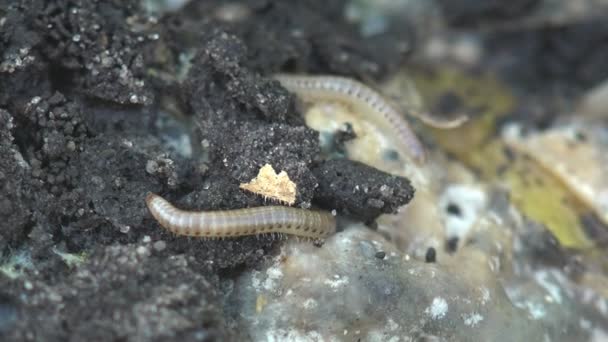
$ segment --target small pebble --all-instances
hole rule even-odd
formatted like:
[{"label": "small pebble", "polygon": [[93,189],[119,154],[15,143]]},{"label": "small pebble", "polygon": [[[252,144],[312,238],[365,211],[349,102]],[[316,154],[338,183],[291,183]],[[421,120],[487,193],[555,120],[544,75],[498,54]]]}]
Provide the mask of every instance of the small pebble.
[{"label": "small pebble", "polygon": [[150,174],[153,174],[157,172],[159,166],[157,162],[153,160],[148,160],[146,164],[146,172]]},{"label": "small pebble", "polygon": [[429,247],[426,252],[425,259],[426,262],[428,263],[432,263],[436,262],[436,252],[435,248],[431,247]]},{"label": "small pebble", "polygon": [[453,203],[449,203],[446,209],[446,210],[449,214],[457,216],[461,216],[462,214],[462,213],[459,206]]},{"label": "small pebble", "polygon": [[459,241],[459,238],[457,237],[451,237],[447,242],[446,248],[449,253],[453,253],[457,250]]},{"label": "small pebble", "polygon": [[386,255],[387,254],[383,251],[379,251],[375,253],[375,257],[379,259],[384,259]]},{"label": "small pebble", "polygon": [[158,240],[160,241],[156,241],[153,245],[153,248],[157,251],[159,252],[164,250],[166,247],[166,242],[162,241],[164,240]]},{"label": "small pebble", "polygon": [[138,246],[136,250],[137,254],[142,255],[140,256],[148,255],[149,251],[148,250],[145,246]]}]

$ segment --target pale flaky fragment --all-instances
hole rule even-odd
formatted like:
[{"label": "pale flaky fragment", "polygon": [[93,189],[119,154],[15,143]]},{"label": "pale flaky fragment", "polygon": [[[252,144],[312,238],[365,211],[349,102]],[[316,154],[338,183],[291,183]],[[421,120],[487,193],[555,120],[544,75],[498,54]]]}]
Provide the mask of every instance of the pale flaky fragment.
[{"label": "pale flaky fragment", "polygon": [[273,167],[269,164],[265,164],[259,171],[258,175],[248,183],[241,183],[240,188],[262,196],[265,198],[274,200],[291,205],[295,204],[296,196],[296,185],[289,177],[284,170],[277,174]]}]

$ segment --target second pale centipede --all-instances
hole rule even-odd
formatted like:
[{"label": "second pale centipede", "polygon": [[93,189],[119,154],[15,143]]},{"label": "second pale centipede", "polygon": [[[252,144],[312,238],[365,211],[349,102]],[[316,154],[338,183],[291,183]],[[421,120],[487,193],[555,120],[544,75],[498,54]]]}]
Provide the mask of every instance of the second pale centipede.
[{"label": "second pale centipede", "polygon": [[220,238],[273,233],[288,234],[317,240],[322,239],[335,232],[336,224],[334,216],[328,212],[316,211],[280,206],[271,206],[220,211],[209,211],[197,212],[180,210],[163,198],[150,192],[146,198],[146,203],[151,213],[161,225],[175,234],[208,238]]},{"label": "second pale centipede", "polygon": [[405,148],[405,152],[418,162],[422,163],[426,160],[424,147],[409,126],[405,119],[397,109],[377,92],[361,83],[348,78],[336,76],[312,76],[279,74],[274,76],[285,88],[306,100],[328,100],[339,101],[350,105],[368,119],[383,127],[393,130],[397,136],[401,145]]}]

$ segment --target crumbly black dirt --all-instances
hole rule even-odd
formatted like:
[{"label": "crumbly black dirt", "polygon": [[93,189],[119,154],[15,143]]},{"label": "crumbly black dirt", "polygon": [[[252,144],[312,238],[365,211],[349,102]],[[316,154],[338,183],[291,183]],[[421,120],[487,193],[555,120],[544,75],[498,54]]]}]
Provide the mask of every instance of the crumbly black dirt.
[{"label": "crumbly black dirt", "polygon": [[252,0],[238,3],[247,15],[237,20],[227,21],[219,14],[225,7],[226,1],[192,1],[174,16],[167,18],[167,26],[172,34],[172,39],[181,43],[182,48],[196,42],[199,36],[203,35],[208,24],[202,17],[234,33],[247,42],[246,63],[248,67],[260,72],[279,71],[341,74],[365,78],[385,76],[399,64],[409,50],[403,47],[414,46],[407,22],[401,22],[399,34],[394,36],[379,35],[374,37],[361,37],[355,25],[342,21],[347,0],[323,1],[314,0],[286,1]]},{"label": "crumbly black dirt", "polygon": [[0,110],[0,194],[0,217],[2,217],[4,229],[0,230],[0,246],[4,249],[7,245],[16,244],[24,235],[27,231],[32,221],[32,210],[31,206],[32,200],[31,196],[24,191],[24,184],[27,180],[25,163],[20,161],[21,157],[15,144],[13,135],[14,123],[12,116],[6,110]]},{"label": "crumbly black dirt", "polygon": [[[582,87],[586,88],[594,86],[608,77],[608,66],[604,62],[608,56],[608,48],[605,43],[608,39],[608,23],[604,20],[597,19],[535,30],[524,29],[507,32],[501,32],[490,35],[486,38],[488,50],[493,52],[495,63],[503,67],[506,75],[510,75],[510,79],[517,81],[523,86],[527,85],[536,90],[544,90],[538,86],[543,82],[548,83],[553,86]],[[509,62],[504,55],[505,51],[517,49],[518,53],[511,56]]]},{"label": "crumbly black dirt", "polygon": [[[5,341],[113,341],[119,340],[140,341],[162,341],[171,340],[194,341],[223,341],[236,336],[230,336],[226,329],[219,303],[218,276],[210,276],[209,265],[189,255],[158,252],[150,242],[133,245],[115,245],[95,248],[86,262],[65,275],[64,279],[36,279],[21,281],[11,281],[6,278],[0,280],[4,301],[0,300],[0,337]],[[19,300],[15,295],[21,294]],[[44,311],[46,315],[37,314]]]},{"label": "crumbly black dirt", "polygon": [[336,208],[340,212],[369,223],[382,213],[395,213],[397,209],[407,203],[413,198],[415,190],[406,178],[387,174],[367,165],[354,161],[343,159],[326,161],[313,171],[319,182],[315,197],[323,205]]},{"label": "crumbly black dirt", "polygon": [[489,68],[496,70],[504,79],[514,85],[514,89],[525,93],[527,101],[522,103],[517,110],[517,118],[544,128],[552,123],[556,112],[576,112],[571,108],[564,108],[565,104],[574,102],[586,91],[599,84],[608,78],[608,65],[604,62],[608,57],[608,48],[605,43],[608,39],[608,22],[600,19],[593,19],[551,27],[524,28],[502,32],[500,31],[485,35],[486,59]]},{"label": "crumbly black dirt", "polygon": [[[224,167],[230,176],[241,183],[246,183],[256,176],[260,168],[268,162],[278,171],[286,171],[298,186],[297,204],[309,208],[316,182],[309,169],[310,164],[319,156],[318,134],[304,125],[301,117],[294,115],[293,104],[293,97],[275,81],[260,76],[245,66],[246,52],[245,44],[235,36],[218,30],[210,36],[205,48],[196,57],[184,86],[184,93],[188,94],[189,106],[194,113],[199,132],[200,141],[211,159]],[[213,96],[219,89],[221,96]]]},{"label": "crumbly black dirt", "polygon": [[494,22],[498,20],[510,19],[530,13],[541,1],[539,0],[514,0],[510,1],[494,0],[476,1],[478,0],[439,0],[438,2],[441,7],[443,15],[448,23],[455,26],[472,26],[487,22]]},{"label": "crumbly black dirt", "polygon": [[[312,170],[320,164],[318,133],[306,127],[294,104],[294,97],[268,76],[277,71],[342,74],[360,79],[379,78],[394,70],[404,56],[402,37],[360,38],[355,27],[341,19],[343,1],[247,1],[248,15],[239,21],[227,21],[216,14],[224,1],[194,1],[180,11],[155,18],[146,12],[137,1],[0,0],[0,269],[0,336],[2,340],[89,341],[103,340],[202,341],[242,340],[225,328],[234,324],[223,320],[219,278],[257,265],[278,242],[268,237],[212,241],[173,236],[158,225],[149,214],[143,200],[148,191],[159,193],[184,209],[225,209],[272,204],[239,189],[239,183],[249,181],[266,162],[288,173],[298,186],[297,206],[304,207],[339,208],[340,194],[333,194],[336,201],[318,200],[315,195],[319,180]],[[374,190],[387,183],[394,192],[358,196],[357,217],[371,218],[407,202],[397,186],[408,188],[403,180],[388,180],[387,175],[367,170],[378,181],[349,179]],[[175,139],[190,136],[193,150],[191,157],[166,142],[169,135]],[[345,171],[356,174],[362,167],[346,162]],[[172,131],[166,123],[172,120],[187,129]]]},{"label": "crumbly black dirt", "polygon": [[119,0],[98,2],[82,0],[74,1],[62,0],[49,2],[48,1],[3,1],[2,7],[8,14],[2,32],[1,39],[6,46],[2,63],[0,70],[7,71],[25,68],[28,64],[49,63],[45,71],[50,74],[56,88],[69,88],[95,98],[122,103],[143,104],[151,104],[152,96],[143,79],[144,61],[141,52],[142,46],[150,40],[145,32],[138,32],[138,25],[128,23],[127,17],[132,21],[137,21],[138,1],[123,1]]}]

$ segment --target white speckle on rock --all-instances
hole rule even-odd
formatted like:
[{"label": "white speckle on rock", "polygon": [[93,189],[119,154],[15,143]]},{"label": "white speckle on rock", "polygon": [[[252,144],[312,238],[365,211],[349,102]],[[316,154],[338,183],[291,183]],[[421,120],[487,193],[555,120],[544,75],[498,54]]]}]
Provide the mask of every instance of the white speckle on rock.
[{"label": "white speckle on rock", "polygon": [[592,327],[592,323],[589,321],[583,318],[582,317],[579,321],[579,325],[582,329],[587,330],[591,329]]},{"label": "white speckle on rock", "polygon": [[256,292],[259,292],[260,290],[261,281],[260,278],[261,272],[255,270],[252,272],[251,281],[251,285]]},{"label": "white speckle on rock", "polygon": [[385,330],[388,331],[395,331],[399,328],[399,324],[396,323],[392,318],[388,318],[387,322],[385,326]]},{"label": "white speckle on rock", "polygon": [[546,309],[543,304],[531,301],[527,301],[523,302],[518,302],[514,303],[516,307],[518,307],[527,310],[530,315],[532,319],[537,320],[544,318],[546,315]]},{"label": "white speckle on rock", "polygon": [[561,291],[559,285],[552,282],[550,278],[552,274],[543,270],[535,273],[534,277],[537,283],[545,289],[548,293],[548,298],[550,298],[549,302],[562,303],[562,298]]},{"label": "white speckle on rock", "polygon": [[485,287],[481,287],[480,289],[481,293],[481,304],[483,305],[487,304],[490,299],[490,294],[489,290]]},{"label": "white speckle on rock", "polygon": [[601,314],[605,316],[608,315],[608,302],[605,300],[602,299],[598,300],[595,306]]},{"label": "white speckle on rock", "polygon": [[430,306],[425,309],[425,313],[432,319],[439,319],[444,318],[448,311],[448,304],[445,299],[444,299],[440,297],[435,297],[432,302]]},{"label": "white speckle on rock", "polygon": [[325,285],[327,285],[335,291],[341,287],[347,285],[349,281],[349,277],[340,277],[338,274],[334,275],[334,279],[326,279],[324,282]]},{"label": "white speckle on rock", "polygon": [[265,290],[269,291],[273,291],[277,288],[278,282],[283,276],[283,273],[279,267],[270,267],[266,272],[267,277],[265,281],[263,286]]},{"label": "white speckle on rock", "polygon": [[294,329],[284,330],[286,329],[277,329],[266,332],[266,341],[268,342],[291,341],[298,342],[302,342],[325,341],[322,335],[316,331],[309,331],[304,333],[298,330]]},{"label": "white speckle on rock", "polygon": [[317,307],[318,305],[317,301],[311,298],[307,298],[302,304],[305,309],[312,309]]},{"label": "white speckle on rock", "polygon": [[482,321],[483,321],[484,317],[479,314],[475,312],[469,314],[465,314],[463,317],[464,324],[467,326],[474,327]]}]

